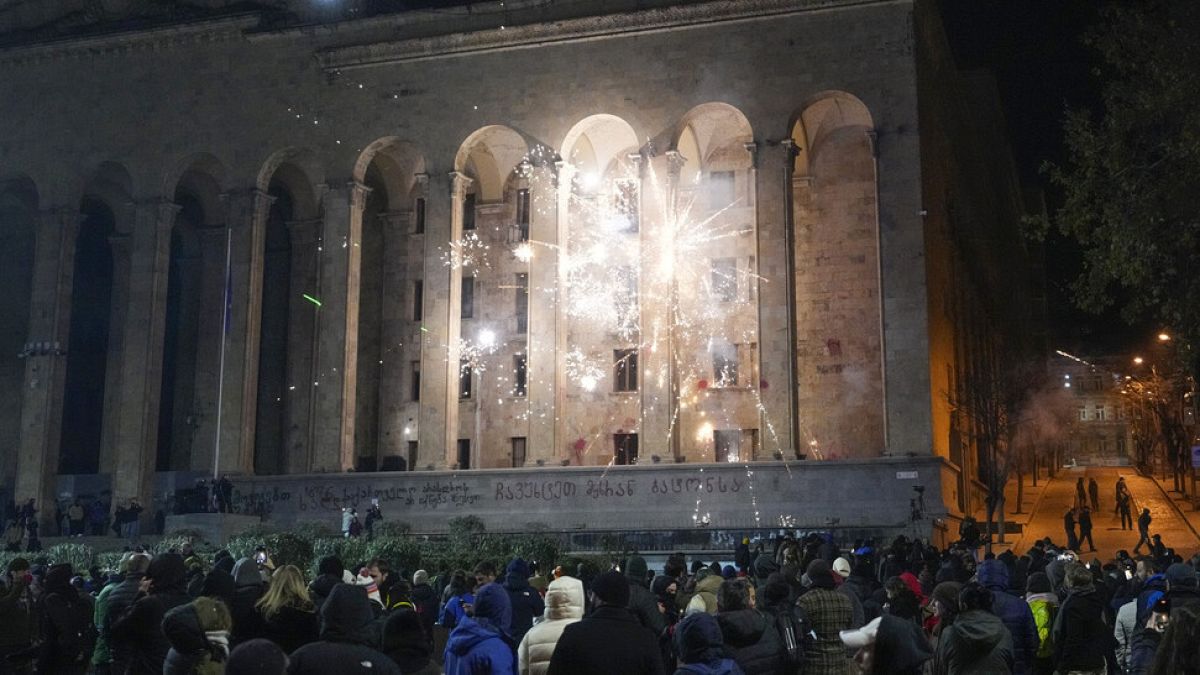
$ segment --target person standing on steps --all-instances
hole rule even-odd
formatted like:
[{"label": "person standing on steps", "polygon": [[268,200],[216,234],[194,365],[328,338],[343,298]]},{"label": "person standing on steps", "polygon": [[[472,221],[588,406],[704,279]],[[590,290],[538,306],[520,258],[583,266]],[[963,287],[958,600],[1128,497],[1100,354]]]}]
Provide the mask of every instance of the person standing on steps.
[{"label": "person standing on steps", "polygon": [[1151,546],[1149,533],[1149,529],[1152,519],[1149,508],[1144,508],[1138,519],[1139,540],[1132,552],[1136,555],[1139,551],[1140,547],[1144,544]]},{"label": "person standing on steps", "polygon": [[1082,544],[1086,541],[1091,552],[1095,552],[1096,550],[1092,537],[1092,529],[1091,512],[1086,506],[1080,510],[1078,518],[1079,532],[1079,549],[1082,553]]},{"label": "person standing on steps", "polygon": [[1079,544],[1075,529],[1075,512],[1073,508],[1069,508],[1065,513],[1063,519],[1064,529],[1066,536],[1068,549],[1075,550],[1079,549]]},{"label": "person standing on steps", "polygon": [[1090,477],[1088,484],[1088,490],[1091,506],[1091,510],[1094,512],[1099,512],[1099,487],[1095,477]]}]

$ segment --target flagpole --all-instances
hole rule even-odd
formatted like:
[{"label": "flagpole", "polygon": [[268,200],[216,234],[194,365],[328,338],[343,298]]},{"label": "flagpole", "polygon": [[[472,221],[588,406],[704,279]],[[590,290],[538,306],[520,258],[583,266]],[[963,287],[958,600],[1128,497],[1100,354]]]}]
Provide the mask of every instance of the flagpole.
[{"label": "flagpole", "polygon": [[212,477],[214,494],[217,488],[216,484],[219,473],[221,446],[221,420],[222,420],[226,347],[229,326],[231,297],[231,250],[232,228],[227,226],[227,234],[225,268],[225,279],[222,309],[222,324],[221,343],[219,363],[218,390],[216,425],[216,436],[214,454],[213,473]]}]

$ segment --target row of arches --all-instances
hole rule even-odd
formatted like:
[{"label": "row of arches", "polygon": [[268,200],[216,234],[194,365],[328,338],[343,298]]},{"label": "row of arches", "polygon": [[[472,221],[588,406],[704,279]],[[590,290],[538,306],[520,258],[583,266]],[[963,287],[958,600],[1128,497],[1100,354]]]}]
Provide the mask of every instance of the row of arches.
[{"label": "row of arches", "polygon": [[[576,463],[607,462],[613,433],[641,432],[645,446],[694,441],[713,458],[724,457],[712,431],[743,432],[736,454],[767,453],[760,385],[770,377],[758,351],[758,267],[754,132],[744,114],[726,103],[700,105],[657,136],[641,134],[620,117],[601,113],[579,121],[556,147],[512,126],[489,125],[467,136],[451,168],[466,180],[457,208],[463,224],[500,243],[487,271],[471,271],[478,314],[458,308],[464,337],[489,322],[499,330],[502,347],[487,355],[490,383],[480,380],[474,405],[488,423],[459,418],[459,436],[472,440],[471,466],[504,465],[514,457],[481,452],[531,434],[532,404],[501,395],[540,380],[554,383],[555,458],[586,448]],[[847,94],[831,94],[806,107],[792,122],[797,240],[795,352],[812,398],[796,402],[813,438],[842,437],[848,420],[818,410],[833,398],[861,413],[878,387],[881,338],[828,337],[878,316],[878,279],[839,299],[833,274],[878,264],[873,165],[868,133],[874,126],[864,105]],[[443,244],[422,238],[427,205],[446,196],[428,191],[428,175],[439,168],[409,141],[388,136],[365,146],[350,173],[368,191],[363,207],[358,274],[354,458],[368,469],[397,454],[422,467],[433,457],[414,448],[420,419],[420,374],[446,345],[422,344],[421,284]],[[253,409],[253,469],[261,474],[309,470],[317,387],[327,366],[316,357],[323,247],[342,245],[323,236],[325,167],[314,152],[291,149],[276,153],[260,168],[255,185],[271,202],[254,256],[261,256],[261,300],[247,329],[258,357]],[[155,458],[159,470],[201,468],[212,461],[210,448],[218,441],[219,359],[229,301],[228,229],[239,227],[227,201],[233,175],[218,157],[202,153],[172,172],[162,195],[178,207],[171,227]],[[130,173],[117,163],[103,163],[84,184],[74,256],[59,468],[62,473],[92,473],[113,466],[125,328],[130,278],[135,189]],[[31,260],[39,201],[32,181],[17,178],[1,189],[6,258]],[[599,396],[588,378],[536,360],[537,351],[562,359],[564,350],[580,353],[587,369],[614,387],[613,350],[641,349],[642,359],[636,398]],[[686,275],[673,267],[673,287],[657,286],[660,249],[689,242],[673,222],[674,243],[639,232],[633,221],[664,224],[682,209],[716,236],[671,255],[704,261]],[[578,271],[578,281],[507,255],[513,240],[555,236],[554,264]],[[33,270],[5,264],[2,273],[13,277],[7,316],[29,316]],[[579,293],[626,288],[637,316],[619,299],[598,311]],[[547,299],[551,314],[513,317],[524,291],[526,307]],[[13,346],[28,339],[28,323],[14,322],[0,338]],[[555,167],[556,190],[541,190],[530,169]],[[589,260],[598,237],[624,244],[606,249],[609,260]],[[847,435],[847,449],[882,431],[877,413],[875,427]],[[7,382],[21,382],[21,365],[11,363],[0,375]],[[701,402],[731,380],[719,403]],[[20,435],[6,417],[0,435]],[[613,268],[628,268],[637,281],[631,284]],[[809,263],[832,254],[838,263]]]}]

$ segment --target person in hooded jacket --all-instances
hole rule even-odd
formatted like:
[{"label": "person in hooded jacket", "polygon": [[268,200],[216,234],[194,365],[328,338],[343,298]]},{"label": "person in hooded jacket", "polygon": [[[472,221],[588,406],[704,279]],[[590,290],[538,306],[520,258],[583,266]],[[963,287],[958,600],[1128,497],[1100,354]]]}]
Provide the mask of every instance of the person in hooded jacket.
[{"label": "person in hooded jacket", "polygon": [[462,619],[468,615],[467,608],[475,604],[475,596],[472,590],[472,582],[464,570],[455,570],[446,591],[447,599],[439,615],[438,624],[452,631]]},{"label": "person in hooded jacket", "polygon": [[149,565],[150,557],[144,554],[131,553],[126,555],[120,565],[122,577],[119,582],[107,585],[99,592],[95,606],[93,619],[97,632],[97,645],[93,657],[93,663],[98,668],[104,664],[111,673],[124,673],[127,668],[129,650],[127,646],[114,644],[110,635],[112,619],[124,613],[136,599],[140,585]]},{"label": "person in hooded jacket", "polygon": [[450,634],[444,653],[444,666],[446,675],[512,675],[517,670],[516,653],[510,636],[512,611],[508,593],[498,583],[492,582],[481,586],[475,595],[474,615],[462,618]]},{"label": "person in hooded jacket", "polygon": [[126,672],[132,675],[158,675],[162,672],[165,659],[170,646],[161,627],[162,621],[167,612],[190,601],[185,589],[186,568],[182,556],[176,553],[163,553],[153,558],[141,583],[141,593],[127,611],[113,621],[110,632],[116,644],[129,645],[129,663]]},{"label": "person in hooded jacket", "polygon": [[40,644],[36,659],[36,671],[42,673],[83,674],[89,669],[94,644],[93,607],[70,582],[72,577],[71,564],[54,564],[47,570],[43,582],[43,592],[40,602]]},{"label": "person in hooded jacket", "polygon": [[206,597],[221,600],[227,607],[231,607],[236,593],[236,586],[233,576],[228,572],[219,568],[213,568],[204,578],[196,597]]},{"label": "person in hooded jacket", "polygon": [[321,608],[321,623],[320,640],[303,646],[289,656],[288,675],[325,675],[329,674],[400,675],[402,671],[389,657],[370,647],[373,637],[369,631],[375,616],[365,588],[350,584],[336,584]]},{"label": "person in hooded jacket", "polygon": [[693,595],[685,608],[685,615],[700,611],[712,614],[717,614],[717,591],[724,580],[720,575],[712,574],[705,569],[698,573]]},{"label": "person in hooded jacket", "polygon": [[318,562],[318,575],[309,585],[310,596],[316,608],[320,609],[335,585],[343,583],[344,566],[341,560],[335,556],[325,556]]},{"label": "person in hooded jacket", "polygon": [[722,633],[716,618],[704,612],[698,612],[686,617],[677,625],[674,638],[676,650],[679,656],[680,666],[674,671],[675,675],[745,675],[738,662],[728,656],[724,647]]},{"label": "person in hooded jacket", "polygon": [[630,583],[630,602],[628,607],[638,619],[641,624],[649,629],[656,637],[661,636],[667,624],[663,612],[658,609],[658,601],[654,594],[650,591],[647,578],[648,567],[645,559],[637,555],[633,555],[626,560],[625,573]]},{"label": "person in hooded jacket", "polygon": [[1039,641],[1032,665],[1032,672],[1036,675],[1053,675],[1054,670],[1053,659],[1053,645],[1050,634],[1058,609],[1058,598],[1051,590],[1049,578],[1041,571],[1029,576],[1025,601],[1029,606],[1034,617]]},{"label": "person in hooded jacket", "polygon": [[933,675],[953,675],[1007,673],[1012,672],[1014,657],[1011,636],[1001,619],[992,613],[993,592],[976,582],[971,582],[964,585],[959,595],[960,613],[956,616],[954,623],[941,632],[935,656]]},{"label": "person in hooded jacket", "polygon": [[405,675],[442,675],[442,669],[432,658],[432,643],[422,624],[422,619],[416,611],[408,608],[401,608],[392,612],[387,618],[382,628],[381,651],[394,661]]},{"label": "person in hooded jacket", "polygon": [[1010,575],[1007,566],[998,559],[984,560],[977,568],[976,578],[979,583],[993,592],[992,612],[998,616],[1009,630],[1013,642],[1014,656],[1014,675],[1026,675],[1030,673],[1040,641],[1036,622],[1028,603],[1008,592]]},{"label": "person in hooded jacket", "polygon": [[753,591],[746,579],[725,580],[718,592],[718,612],[716,616],[725,647],[747,675],[787,673],[787,667],[783,660],[783,641],[776,628],[773,616],[756,608]]},{"label": "person in hooded jacket", "polygon": [[509,597],[512,614],[510,638],[518,644],[532,626],[534,618],[542,615],[545,609],[544,601],[541,596],[529,583],[529,567],[523,559],[515,558],[508,564],[503,586]]},{"label": "person in hooded jacket", "polygon": [[1103,673],[1106,668],[1106,654],[1112,652],[1112,632],[1103,621],[1104,598],[1095,588],[1093,576],[1085,566],[1079,563],[1069,563],[1065,569],[1065,582],[1068,592],[1067,598],[1062,604],[1053,625],[1051,635],[1054,647],[1054,657],[1056,668],[1059,672]]},{"label": "person in hooded jacket", "polygon": [[234,646],[248,640],[264,637],[265,627],[261,616],[255,607],[264,594],[264,586],[258,563],[250,558],[242,558],[236,562],[232,571],[235,584],[235,592],[229,608],[233,619],[232,642]]},{"label": "person in hooded jacket", "polygon": [[630,592],[628,579],[620,572],[610,571],[599,575],[593,580],[591,590],[593,610],[581,620],[565,627],[551,658],[547,675],[610,675],[615,672],[624,675],[659,675],[665,671],[655,636],[638,621],[628,609]]},{"label": "person in hooded jacket", "polygon": [[164,675],[218,675],[224,672],[224,665],[229,655],[229,637],[232,626],[232,619],[228,609],[223,602],[210,598],[203,597],[170,610],[163,619],[162,628],[171,646],[166,657],[163,671]]},{"label": "person in hooded jacket", "polygon": [[848,649],[855,651],[854,659],[862,675],[923,675],[925,663],[933,657],[933,652],[920,628],[913,623],[885,613],[859,629],[842,631],[839,636]]},{"label": "person in hooded jacket", "polygon": [[556,645],[566,626],[581,620],[584,614],[584,591],[582,582],[574,577],[564,576],[551,582],[547,589],[543,619],[525,634],[518,647],[518,672],[522,675],[545,675],[549,667],[550,660]]}]

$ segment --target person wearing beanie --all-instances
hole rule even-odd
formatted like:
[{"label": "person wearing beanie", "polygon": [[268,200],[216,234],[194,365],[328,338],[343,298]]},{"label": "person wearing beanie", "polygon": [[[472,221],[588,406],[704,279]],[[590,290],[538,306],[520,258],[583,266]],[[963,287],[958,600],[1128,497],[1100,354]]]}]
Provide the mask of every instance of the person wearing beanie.
[{"label": "person wearing beanie", "polygon": [[943,581],[933,588],[929,605],[933,612],[932,623],[927,624],[926,628],[934,638],[938,638],[948,627],[952,625],[960,611],[958,599],[962,584],[952,581]]},{"label": "person wearing beanie", "polygon": [[81,595],[71,581],[73,574],[70,564],[62,563],[50,566],[43,579],[40,606],[40,643],[36,656],[36,672],[41,673],[57,673],[82,675],[89,669],[94,644],[93,609],[88,599]]},{"label": "person wearing beanie", "polygon": [[1180,609],[1189,608],[1200,613],[1200,584],[1195,571],[1191,566],[1185,563],[1174,563],[1168,567],[1165,573],[1166,587],[1166,597],[1170,604],[1172,618],[1174,618]]},{"label": "person wearing beanie", "polygon": [[706,613],[698,612],[688,616],[678,624],[674,637],[675,648],[681,664],[674,675],[744,675],[744,672],[735,660],[726,655],[721,630],[715,617]]},{"label": "person wearing beanie", "polygon": [[659,675],[665,671],[656,637],[650,630],[641,625],[629,610],[630,589],[628,579],[619,572],[610,571],[599,575],[592,581],[591,598],[593,610],[580,621],[565,627],[550,660],[548,675],[609,675],[613,673],[624,675]]},{"label": "person wearing beanie", "polygon": [[855,652],[854,659],[863,675],[920,675],[925,672],[923,665],[933,657],[933,651],[921,630],[915,623],[889,615],[881,615],[860,629],[840,632],[839,636],[848,649]]},{"label": "person wearing beanie", "polygon": [[426,636],[432,638],[433,632],[433,627],[436,622],[439,602],[437,593],[431,585],[427,571],[422,569],[415,572],[413,576],[412,599],[415,610],[418,614]]},{"label": "person wearing beanie", "polygon": [[633,555],[628,558],[625,567],[625,574],[630,586],[630,598],[628,607],[641,624],[652,632],[656,637],[661,636],[666,627],[666,620],[658,607],[658,600],[648,588],[647,577],[648,567],[644,558],[637,555]]},{"label": "person wearing beanie", "polygon": [[1020,598],[1009,593],[1010,572],[1001,560],[994,559],[982,561],[977,568],[976,578],[979,583],[993,592],[992,612],[1002,620],[1012,636],[1015,661],[1013,675],[1026,675],[1031,672],[1032,661],[1040,643],[1036,623],[1029,605]]},{"label": "person wearing beanie", "polygon": [[170,645],[162,629],[162,621],[168,611],[189,602],[191,598],[186,594],[186,569],[182,556],[176,553],[163,553],[154,557],[149,564],[142,582],[146,595],[134,602],[130,608],[112,621],[111,632],[114,642],[130,646],[128,673],[132,675],[161,675]]},{"label": "person wearing beanie", "polygon": [[375,617],[364,587],[348,584],[336,584],[320,610],[321,618],[320,640],[303,646],[291,654],[288,670],[290,675],[325,675],[330,673],[372,675],[400,675],[401,671],[391,659],[367,645],[378,639],[378,633],[372,635],[370,626]]},{"label": "person wearing beanie", "polygon": [[421,618],[416,611],[408,608],[401,608],[391,612],[382,628],[381,651],[394,661],[405,675],[441,675],[442,669],[432,658],[432,644],[424,630]]},{"label": "person wearing beanie", "polygon": [[480,587],[475,595],[474,614],[461,619],[449,636],[444,653],[444,666],[446,675],[508,675],[516,672],[516,650],[510,636],[512,615],[512,608],[508,593],[499,583],[491,582]]},{"label": "person wearing beanie", "polygon": [[93,618],[98,635],[96,648],[93,655],[93,664],[97,666],[107,664],[111,673],[124,673],[128,666],[131,649],[129,645],[121,644],[110,636],[113,619],[125,613],[137,598],[142,580],[149,567],[150,557],[144,554],[127,553],[123,558],[119,568],[122,575],[120,582],[110,584],[102,589],[97,597]]},{"label": "person wearing beanie", "polygon": [[933,673],[937,675],[961,673],[1011,673],[1014,661],[1011,637],[1003,622],[992,612],[993,592],[976,582],[970,582],[962,586],[958,598],[960,612],[951,625],[941,632],[935,654]]},{"label": "person wearing beanie", "polygon": [[1040,674],[1053,672],[1053,647],[1050,636],[1054,618],[1058,610],[1058,596],[1052,592],[1049,576],[1042,572],[1037,572],[1030,575],[1027,581],[1025,600],[1034,618],[1038,640],[1033,659],[1031,672]]},{"label": "person wearing beanie", "polygon": [[318,575],[309,585],[310,597],[319,611],[335,585],[343,583],[344,564],[337,556],[325,556],[318,562]]},{"label": "person wearing beanie", "polygon": [[236,592],[236,584],[232,575],[222,569],[214,568],[205,576],[200,589],[199,596],[217,599],[231,606]]},{"label": "person wearing beanie", "polygon": [[276,644],[266,639],[253,639],[238,646],[231,651],[225,666],[225,675],[286,675],[289,663],[287,654]]},{"label": "person wearing beanie", "polygon": [[525,635],[518,647],[518,672],[522,675],[545,675],[549,667],[550,659],[565,628],[569,625],[581,620],[584,614],[585,601],[583,584],[580,580],[566,575],[551,582],[547,589],[543,620],[532,627]]},{"label": "person wearing beanie", "polygon": [[814,636],[805,649],[803,671],[806,675],[845,675],[847,668],[845,648],[840,638],[840,632],[852,628],[853,612],[851,603],[845,595],[836,591],[832,571],[828,563],[820,558],[810,562],[805,574],[809,585],[807,590],[797,601],[797,605],[805,614]]},{"label": "person wearing beanie", "polygon": [[162,628],[171,646],[165,659],[164,675],[218,675],[224,671],[224,664],[229,654],[229,637],[233,619],[223,601],[202,597],[190,603],[179,606],[167,612],[163,620]]},{"label": "person wearing beanie", "polygon": [[503,586],[509,597],[512,610],[511,637],[514,643],[519,643],[533,624],[534,618],[541,616],[545,608],[544,602],[540,594],[529,583],[530,570],[522,558],[514,558],[507,566]]}]

